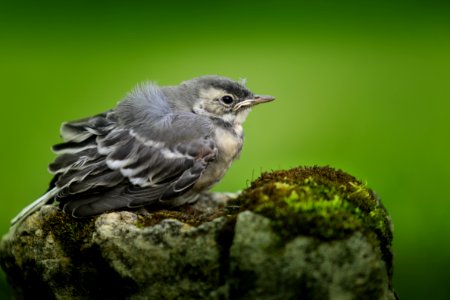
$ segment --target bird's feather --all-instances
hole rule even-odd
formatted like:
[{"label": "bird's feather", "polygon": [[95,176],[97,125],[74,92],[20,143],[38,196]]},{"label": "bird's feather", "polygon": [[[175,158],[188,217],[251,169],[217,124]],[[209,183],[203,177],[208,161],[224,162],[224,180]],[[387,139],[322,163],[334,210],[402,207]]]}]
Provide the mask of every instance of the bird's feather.
[{"label": "bird's feather", "polygon": [[44,205],[54,197],[58,191],[57,188],[54,188],[50,190],[45,194],[27,206],[16,216],[11,220],[11,224],[15,224],[23,220]]}]

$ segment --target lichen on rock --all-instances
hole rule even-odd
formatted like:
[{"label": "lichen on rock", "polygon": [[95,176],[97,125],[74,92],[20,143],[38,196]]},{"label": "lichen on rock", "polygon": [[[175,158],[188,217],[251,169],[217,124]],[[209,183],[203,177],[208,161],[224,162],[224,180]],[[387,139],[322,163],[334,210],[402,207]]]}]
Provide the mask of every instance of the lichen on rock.
[{"label": "lichen on rock", "polygon": [[264,174],[239,195],[212,193],[203,195],[198,203],[172,209],[126,211],[106,213],[94,218],[74,219],[53,206],[45,206],[3,237],[0,246],[0,262],[18,299],[42,297],[49,299],[315,299],[396,299],[392,287],[392,227],[389,216],[377,196],[363,183],[347,173],[327,167],[306,167]]}]

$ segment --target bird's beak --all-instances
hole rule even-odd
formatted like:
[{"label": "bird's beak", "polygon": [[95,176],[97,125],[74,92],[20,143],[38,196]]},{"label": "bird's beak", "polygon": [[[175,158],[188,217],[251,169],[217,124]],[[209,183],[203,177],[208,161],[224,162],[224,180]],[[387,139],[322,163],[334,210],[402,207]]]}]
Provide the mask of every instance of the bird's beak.
[{"label": "bird's beak", "polygon": [[267,95],[256,95],[251,99],[247,99],[236,104],[233,110],[236,111],[243,108],[249,108],[253,106],[257,105],[261,103],[271,102],[271,101],[275,100],[275,97]]}]

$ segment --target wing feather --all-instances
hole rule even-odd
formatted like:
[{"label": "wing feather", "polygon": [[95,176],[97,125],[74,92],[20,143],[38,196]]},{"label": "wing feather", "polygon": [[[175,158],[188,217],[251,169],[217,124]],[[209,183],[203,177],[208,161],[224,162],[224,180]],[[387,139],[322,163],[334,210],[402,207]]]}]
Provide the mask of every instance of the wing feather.
[{"label": "wing feather", "polygon": [[112,111],[92,117],[62,124],[61,133],[64,143],[53,146],[58,156],[49,167],[50,171],[55,174],[55,184],[59,190],[57,196],[64,210],[78,217],[93,215],[109,210],[128,207],[137,207],[162,202],[170,204],[171,200],[184,194],[195,184],[211,160],[215,159],[217,149],[211,137],[212,125],[210,120],[189,112],[174,112],[165,100],[162,91],[152,84],[139,87],[134,91]]}]

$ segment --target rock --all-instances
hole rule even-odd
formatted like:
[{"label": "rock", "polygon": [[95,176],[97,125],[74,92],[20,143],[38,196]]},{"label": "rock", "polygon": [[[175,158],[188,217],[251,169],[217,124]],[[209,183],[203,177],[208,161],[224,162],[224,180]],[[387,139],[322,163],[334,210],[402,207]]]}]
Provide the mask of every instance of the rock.
[{"label": "rock", "polygon": [[0,243],[0,261],[15,292],[15,298],[24,299],[40,297],[47,299],[397,299],[392,287],[392,227],[388,214],[375,194],[357,179],[343,172],[327,167],[312,167],[265,173],[240,195],[216,194],[205,194],[197,204],[170,210],[149,211],[145,210],[113,212],[87,219],[74,219],[53,206],[47,205],[10,230]]}]

